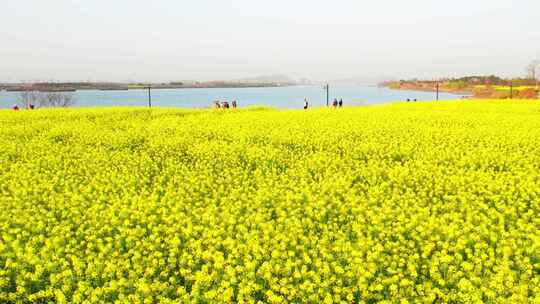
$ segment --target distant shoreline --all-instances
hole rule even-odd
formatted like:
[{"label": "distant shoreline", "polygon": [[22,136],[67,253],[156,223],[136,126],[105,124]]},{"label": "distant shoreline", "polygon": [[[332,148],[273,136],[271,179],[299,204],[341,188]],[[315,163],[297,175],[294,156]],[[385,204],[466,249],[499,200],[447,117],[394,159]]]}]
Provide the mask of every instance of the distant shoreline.
[{"label": "distant shoreline", "polygon": [[471,97],[481,99],[509,99],[513,98],[532,99],[538,98],[538,88],[533,84],[525,84],[519,83],[517,79],[514,86],[506,85],[478,84],[466,83],[459,83],[456,81],[449,80],[438,83],[434,81],[413,81],[387,82],[380,84],[381,87],[385,87],[394,90],[433,92],[448,93],[458,95],[463,95],[470,98]]},{"label": "distant shoreline", "polygon": [[[414,91],[431,92],[435,93],[438,90],[436,88],[430,85],[418,84],[409,84],[396,86],[393,82],[389,84],[384,84],[380,86],[395,90]],[[441,86],[440,86],[438,92],[444,93],[448,93],[458,95],[473,95],[473,88],[463,89],[453,89]]]},{"label": "distant shoreline", "polygon": [[[474,94],[472,91],[467,91],[459,90],[461,91],[453,90],[439,89],[439,93],[444,93],[462,96],[464,98],[472,98]],[[397,88],[385,87],[391,90],[405,91],[428,92],[432,93],[436,93],[438,91],[435,89],[415,88]]]},{"label": "distant shoreline", "polygon": [[61,83],[47,84],[41,83],[20,85],[22,84],[0,84],[0,91],[15,92],[31,91],[52,92],[70,92],[96,90],[97,91],[119,91],[138,90],[151,88],[152,90],[161,89],[190,89],[227,88],[259,88],[295,86],[297,84],[289,83],[252,83],[230,82],[211,82],[207,83],[183,84],[118,84],[84,83]]}]

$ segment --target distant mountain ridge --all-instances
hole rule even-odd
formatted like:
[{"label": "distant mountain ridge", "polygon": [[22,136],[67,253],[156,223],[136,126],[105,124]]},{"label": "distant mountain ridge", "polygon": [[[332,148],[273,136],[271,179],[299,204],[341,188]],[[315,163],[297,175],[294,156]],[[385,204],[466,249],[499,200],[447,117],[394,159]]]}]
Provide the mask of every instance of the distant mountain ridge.
[{"label": "distant mountain ridge", "polygon": [[237,79],[232,80],[232,81],[245,83],[281,83],[294,84],[298,82],[294,79],[286,75],[282,74],[274,74],[272,75],[265,75],[252,77],[248,77]]},{"label": "distant mountain ridge", "polygon": [[394,77],[381,75],[382,76],[356,76],[345,78],[337,79],[329,81],[332,84],[355,85],[377,85],[382,82],[396,79]]},{"label": "distant mountain ridge", "polygon": [[274,83],[298,85],[305,85],[324,84],[329,83],[333,85],[376,85],[382,82],[396,79],[393,77],[384,75],[372,76],[355,76],[340,78],[336,78],[328,80],[316,80],[305,77],[293,77],[283,74],[273,74],[271,75],[267,75],[252,77],[248,77],[231,80],[232,82],[253,83]]}]

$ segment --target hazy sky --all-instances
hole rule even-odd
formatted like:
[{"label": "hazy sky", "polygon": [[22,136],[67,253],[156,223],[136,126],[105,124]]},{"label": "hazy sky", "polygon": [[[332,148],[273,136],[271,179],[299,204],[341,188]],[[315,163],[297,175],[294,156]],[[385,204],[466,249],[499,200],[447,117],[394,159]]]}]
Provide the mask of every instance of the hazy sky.
[{"label": "hazy sky", "polygon": [[67,80],[160,81],[190,79],[206,80],[235,78],[279,73],[318,79],[358,76],[430,77],[474,74],[523,75],[528,61],[540,58],[540,0],[374,0],[370,1],[352,0],[274,0],[270,1],[248,0],[83,0],[2,0],[0,8],[0,81]]}]

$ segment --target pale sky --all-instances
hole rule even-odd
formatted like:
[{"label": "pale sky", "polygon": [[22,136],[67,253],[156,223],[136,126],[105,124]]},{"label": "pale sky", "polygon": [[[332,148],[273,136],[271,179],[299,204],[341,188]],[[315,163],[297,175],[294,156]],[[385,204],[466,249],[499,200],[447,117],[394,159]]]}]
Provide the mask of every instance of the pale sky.
[{"label": "pale sky", "polygon": [[495,74],[503,76],[522,76],[529,61],[540,58],[540,0],[374,0],[370,1],[352,0],[321,1],[317,0],[145,0],[1,0],[0,9],[0,81],[64,80],[159,81],[194,79],[199,80],[229,79],[270,74],[283,74],[321,79],[331,79],[355,76],[433,77],[475,74]]}]

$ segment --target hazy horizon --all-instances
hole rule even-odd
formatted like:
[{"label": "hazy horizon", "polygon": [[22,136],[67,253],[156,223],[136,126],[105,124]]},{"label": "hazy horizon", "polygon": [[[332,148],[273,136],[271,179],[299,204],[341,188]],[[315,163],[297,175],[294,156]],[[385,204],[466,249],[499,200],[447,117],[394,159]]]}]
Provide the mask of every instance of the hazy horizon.
[{"label": "hazy horizon", "polygon": [[525,75],[525,67],[532,59],[540,59],[540,34],[537,30],[539,24],[540,0],[489,0],[443,2],[426,0],[369,2],[363,4],[358,1],[285,1],[259,2],[243,0],[186,2],[163,0],[149,2],[121,0],[115,1],[69,1],[65,0],[49,1],[26,0],[17,2],[6,0],[0,12],[0,25],[4,30],[1,49],[0,82],[47,80],[68,81],[126,81],[221,80],[279,74],[316,80],[358,77],[428,78],[483,74],[493,74],[505,77]]}]

